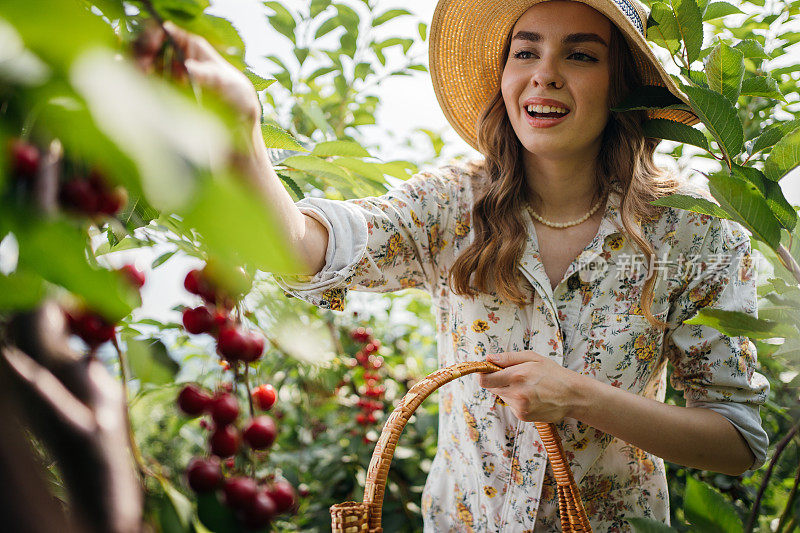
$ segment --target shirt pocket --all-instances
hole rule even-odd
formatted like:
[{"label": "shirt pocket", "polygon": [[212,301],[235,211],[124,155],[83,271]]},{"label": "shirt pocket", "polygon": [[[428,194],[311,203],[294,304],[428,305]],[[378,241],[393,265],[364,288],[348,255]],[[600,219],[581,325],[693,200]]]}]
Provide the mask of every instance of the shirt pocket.
[{"label": "shirt pocket", "polygon": [[[589,332],[588,366],[592,368],[595,378],[639,395],[646,386],[663,359],[663,351],[665,330],[651,324],[644,316],[626,313],[613,313],[595,317]],[[656,318],[662,321],[666,319],[667,311],[656,313]]]}]

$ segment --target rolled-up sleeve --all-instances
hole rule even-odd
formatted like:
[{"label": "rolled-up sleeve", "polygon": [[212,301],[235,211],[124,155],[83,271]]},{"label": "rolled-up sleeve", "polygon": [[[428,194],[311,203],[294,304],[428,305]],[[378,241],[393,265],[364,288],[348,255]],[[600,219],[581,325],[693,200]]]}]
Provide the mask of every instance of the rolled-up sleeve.
[{"label": "rolled-up sleeve", "polygon": [[300,298],[319,307],[335,310],[344,310],[347,291],[352,290],[387,292],[411,288],[421,288],[430,291],[439,273],[440,253],[450,239],[445,237],[455,207],[454,196],[459,186],[460,168],[444,167],[435,171],[419,173],[382,196],[347,200],[336,200],[321,198],[305,198],[295,203],[300,211],[320,221],[328,229],[328,246],[326,252],[326,263],[322,270],[313,276],[274,275],[275,282],[288,294]]},{"label": "rolled-up sleeve", "polygon": [[670,326],[666,336],[666,353],[673,366],[670,382],[676,390],[682,390],[687,406],[707,408],[724,415],[742,435],[756,458],[750,470],[758,469],[766,460],[768,437],[761,424],[759,409],[767,400],[770,388],[768,380],[757,371],[757,355],[754,343],[746,336],[730,337],[709,326],[682,323],[693,316],[702,308],[709,308],[742,312],[757,318],[756,277],[749,238],[740,225],[734,222],[714,217],[709,221],[707,233],[692,263],[696,271],[688,273],[686,286],[672,304],[668,318]]}]

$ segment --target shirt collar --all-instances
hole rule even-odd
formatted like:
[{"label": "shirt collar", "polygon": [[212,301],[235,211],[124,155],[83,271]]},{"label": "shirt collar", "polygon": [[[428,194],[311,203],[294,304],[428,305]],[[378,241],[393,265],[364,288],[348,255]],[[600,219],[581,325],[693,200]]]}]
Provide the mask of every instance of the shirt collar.
[{"label": "shirt collar", "polygon": [[[580,260],[572,263],[564,274],[564,281],[577,270],[579,265],[586,265],[598,259],[603,252],[603,246],[607,238],[615,234],[622,234],[623,228],[621,214],[621,194],[615,190],[610,190],[599,228],[597,233],[590,243],[579,255]],[[541,260],[537,238],[532,219],[528,213],[523,213],[527,235],[523,254],[518,267],[526,278],[540,294],[545,301],[553,302],[553,291]]]}]

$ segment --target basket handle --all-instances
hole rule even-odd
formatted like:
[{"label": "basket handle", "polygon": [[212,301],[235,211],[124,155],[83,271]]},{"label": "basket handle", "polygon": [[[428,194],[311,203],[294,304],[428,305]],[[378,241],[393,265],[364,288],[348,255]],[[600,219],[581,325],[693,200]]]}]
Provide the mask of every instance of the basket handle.
[{"label": "basket handle", "polygon": [[[423,401],[441,386],[459,377],[477,372],[485,373],[503,370],[500,366],[487,362],[463,362],[436,371],[414,385],[399,403],[387,420],[374,450],[367,472],[363,504],[356,502],[346,502],[331,507],[333,533],[354,533],[358,532],[381,533],[382,507],[387,477],[398,439],[408,420]],[[557,483],[562,532],[592,532],[591,528],[580,498],[579,492],[563,450],[560,438],[553,423],[534,422],[544,444]]]}]

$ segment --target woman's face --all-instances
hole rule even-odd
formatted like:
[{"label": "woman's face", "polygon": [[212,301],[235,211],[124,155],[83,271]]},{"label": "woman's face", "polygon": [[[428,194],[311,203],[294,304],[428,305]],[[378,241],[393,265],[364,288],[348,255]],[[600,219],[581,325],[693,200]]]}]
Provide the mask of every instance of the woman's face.
[{"label": "woman's face", "polygon": [[571,158],[589,153],[595,156],[599,151],[602,133],[609,116],[609,97],[610,75],[609,47],[611,35],[611,22],[603,15],[583,3],[568,1],[548,1],[533,6],[524,13],[513,28],[509,53],[502,76],[501,89],[508,116],[515,132],[524,148],[539,157],[550,158]]}]

